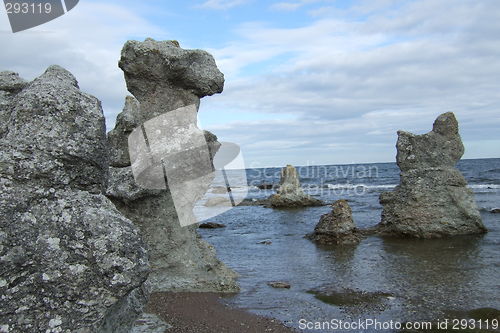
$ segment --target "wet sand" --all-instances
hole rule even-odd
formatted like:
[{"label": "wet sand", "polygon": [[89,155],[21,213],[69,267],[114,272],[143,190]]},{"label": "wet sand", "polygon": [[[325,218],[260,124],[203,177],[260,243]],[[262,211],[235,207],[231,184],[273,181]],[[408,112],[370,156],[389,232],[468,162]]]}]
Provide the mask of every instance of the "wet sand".
[{"label": "wet sand", "polygon": [[269,318],[258,316],[245,311],[228,307],[221,302],[222,295],[217,293],[200,293],[196,292],[190,293],[185,292],[181,293],[165,292],[152,294],[147,308],[147,312],[155,314],[173,327],[165,331],[169,333],[212,333],[226,332],[230,333],[239,332],[250,332],[260,333],[265,332],[288,333],[296,333],[297,331],[287,327],[277,320]]}]

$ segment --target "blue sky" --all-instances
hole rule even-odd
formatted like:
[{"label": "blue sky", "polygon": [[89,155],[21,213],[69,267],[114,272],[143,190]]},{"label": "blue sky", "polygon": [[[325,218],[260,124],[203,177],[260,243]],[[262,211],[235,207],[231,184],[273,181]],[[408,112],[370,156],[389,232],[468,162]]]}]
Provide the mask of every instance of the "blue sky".
[{"label": "blue sky", "polygon": [[461,125],[461,132],[466,148],[465,158],[500,157],[500,7],[497,0],[424,0],[417,1],[385,0],[293,0],[271,1],[244,0],[144,1],[101,1],[81,0],[79,5],[67,14],[49,23],[24,32],[11,34],[5,11],[0,12],[0,70],[14,70],[27,79],[33,79],[53,63],[61,65],[76,75],[82,89],[102,100],[109,130],[112,126],[127,93],[122,73],[117,65],[123,43],[129,39],[141,40],[150,37],[160,40],[177,39],[182,47],[206,49],[213,54],[226,80],[223,94],[203,98],[200,110],[200,125],[212,131],[222,140],[240,144],[248,167],[269,166],[374,162],[395,161],[396,130],[402,129],[418,133],[428,132],[439,113],[455,111]]}]

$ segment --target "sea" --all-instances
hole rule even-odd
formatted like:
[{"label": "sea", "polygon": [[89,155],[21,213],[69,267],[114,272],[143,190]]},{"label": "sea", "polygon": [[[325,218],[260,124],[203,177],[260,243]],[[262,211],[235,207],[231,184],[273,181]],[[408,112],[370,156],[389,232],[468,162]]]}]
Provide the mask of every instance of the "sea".
[{"label": "sea", "polygon": [[[378,332],[398,332],[402,328],[417,328],[431,323],[435,327],[452,329],[454,324],[492,329],[500,309],[500,214],[491,213],[492,208],[500,208],[500,158],[461,160],[457,165],[473,192],[484,223],[490,232],[482,235],[425,240],[385,238],[374,236],[367,237],[356,246],[320,246],[303,237],[313,231],[321,215],[332,211],[330,206],[282,210],[260,206],[206,207],[200,202],[198,209],[208,211],[205,221],[221,223],[227,226],[221,229],[200,229],[201,236],[214,246],[220,259],[239,274],[240,293],[224,297],[224,303],[257,314],[275,318],[303,332],[351,332],[355,331]],[[369,228],[380,223],[382,208],[378,200],[382,192],[392,190],[399,182],[399,170],[395,162],[370,164],[309,166],[297,167],[304,192],[328,203],[341,199],[347,199],[352,208],[354,221],[359,228]],[[267,198],[274,193],[274,189],[260,190],[258,184],[279,184],[280,168],[228,170],[215,178],[207,197],[222,196],[215,190],[230,181],[235,201]],[[275,289],[267,284],[272,281],[282,281],[290,284],[290,289]],[[464,323],[463,318],[471,319]]]}]

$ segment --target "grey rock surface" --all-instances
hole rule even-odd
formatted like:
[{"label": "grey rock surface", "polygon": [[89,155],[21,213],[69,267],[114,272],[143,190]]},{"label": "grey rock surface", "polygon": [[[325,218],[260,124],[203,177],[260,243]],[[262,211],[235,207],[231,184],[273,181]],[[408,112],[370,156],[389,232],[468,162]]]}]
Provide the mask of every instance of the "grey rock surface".
[{"label": "grey rock surface", "polygon": [[18,73],[17,73],[10,71],[4,71],[0,72],[0,90],[10,93],[17,93],[23,89],[28,83],[28,82],[21,78]]},{"label": "grey rock surface", "polygon": [[306,237],[320,244],[357,244],[360,240],[360,236],[352,217],[352,209],[346,200],[338,200],[332,204],[332,212],[322,215],[319,222],[316,226],[313,232]]},{"label": "grey rock surface", "polygon": [[131,96],[127,96],[125,100],[125,104],[122,112],[118,115],[114,129],[108,133],[108,137],[110,156],[110,161],[109,165],[113,167],[125,167],[130,166],[130,159],[128,145],[128,138],[134,129],[141,124],[138,118],[140,105],[135,98]]},{"label": "grey rock surface", "polygon": [[13,163],[9,166],[15,169],[11,177],[21,182],[36,178],[38,184],[58,189],[65,188],[83,189],[93,193],[102,193],[106,187],[108,164],[106,149],[105,125],[100,102],[94,97],[80,91],[76,80],[71,73],[58,66],[50,66],[45,73],[31,82],[21,91],[16,94],[9,103],[6,130],[2,137],[10,147],[5,154],[10,154]]},{"label": "grey rock surface", "polygon": [[[235,273],[218,260],[213,247],[201,239],[196,230],[196,225],[181,227],[170,188],[160,189],[143,188],[137,185],[129,161],[123,160],[110,170],[110,181],[107,193],[118,209],[139,227],[148,247],[152,269],[146,284],[149,292],[166,291],[238,291]],[[136,97],[140,107],[126,108],[126,116],[118,115],[117,127],[125,119],[133,119],[140,126],[157,117],[163,118],[166,113],[194,104],[198,108],[201,97],[222,91],[224,79],[222,74],[217,68],[213,57],[204,51],[181,49],[175,41],[158,42],[148,38],[145,42],[130,41],[125,44],[119,66],[124,70],[129,91]],[[202,132],[212,159],[219,146],[216,136],[209,132]],[[111,150],[122,150],[124,140],[113,140],[114,133],[109,133]],[[169,137],[161,139],[168,145]],[[202,185],[208,188],[211,179],[207,179],[208,183]],[[169,150],[161,144],[159,148]],[[191,125],[196,126],[194,118]]]},{"label": "grey rock surface", "polygon": [[[0,138],[0,296],[1,300],[0,327],[7,332],[109,332],[126,331],[138,315],[137,310],[145,301],[137,292],[147,277],[148,271],[147,253],[136,226],[121,214],[102,192],[106,185],[108,165],[104,119],[99,100],[80,91],[75,78],[69,72],[58,66],[50,66],[45,73],[19,90],[10,89],[8,105],[0,110],[2,118],[7,113],[6,130]],[[132,294],[136,296],[134,309],[125,305]],[[110,322],[109,318],[122,318]]]},{"label": "grey rock surface", "polygon": [[299,175],[298,174],[296,168],[291,165],[288,165],[281,170],[281,177],[279,186],[277,190],[277,193],[269,197],[268,202],[271,207],[276,208],[290,208],[310,206],[320,206],[324,204],[323,202],[304,193],[300,185]]},{"label": "grey rock surface", "polygon": [[458,129],[458,123],[453,113],[449,112],[439,116],[434,123],[433,130],[427,134],[417,135],[402,131],[398,131],[397,152],[397,163],[401,171],[399,184],[394,191],[382,193],[380,197],[380,202],[383,207],[382,219],[378,230],[384,234],[421,238],[436,238],[457,235],[483,233],[487,231],[482,222],[480,214],[476,205],[473,193],[467,186],[465,177],[454,167],[464,153],[464,149]]}]

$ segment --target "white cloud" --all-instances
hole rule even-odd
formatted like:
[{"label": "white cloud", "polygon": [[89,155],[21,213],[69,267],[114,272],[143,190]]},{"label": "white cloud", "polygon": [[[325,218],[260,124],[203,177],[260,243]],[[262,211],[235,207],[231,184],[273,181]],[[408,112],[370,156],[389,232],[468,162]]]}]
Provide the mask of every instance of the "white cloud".
[{"label": "white cloud", "polygon": [[239,6],[248,2],[248,0],[208,0],[197,6],[197,7],[218,10],[226,10],[235,7]]},{"label": "white cloud", "polygon": [[332,1],[324,0],[296,0],[294,1],[288,1],[278,2],[271,5],[270,8],[274,10],[285,11],[294,11],[306,5],[321,2],[330,2]]},{"label": "white cloud", "polygon": [[[241,39],[222,48],[212,50],[227,78],[225,92],[214,102],[207,103],[210,110],[230,108],[236,111],[275,113],[278,120],[283,114],[296,116],[290,123],[276,123],[265,120],[259,122],[227,124],[215,132],[225,140],[240,142],[251,160],[261,161],[267,165],[278,165],[294,159],[313,158],[327,163],[357,161],[394,161],[394,145],[398,128],[423,133],[428,131],[437,115],[443,112],[454,111],[460,120],[462,136],[468,149],[466,157],[498,156],[500,152],[491,142],[500,143],[498,128],[500,124],[500,82],[500,44],[495,42],[500,34],[500,22],[492,17],[500,17],[500,8],[492,1],[424,1],[399,3],[387,0],[367,3],[365,9],[359,6],[345,10],[347,17],[325,15],[310,24],[297,28],[277,28],[261,23],[244,24],[238,29]],[[259,72],[254,75],[248,68],[256,68],[270,62],[265,73]],[[341,141],[353,143],[351,150],[336,148]],[[266,142],[265,154],[254,142]],[[491,140],[480,149],[479,140]],[[287,141],[298,143],[289,147],[282,144]]]},{"label": "white cloud", "polygon": [[113,125],[117,113],[120,112],[127,92],[123,75],[117,64],[120,57],[120,51],[127,38],[134,38],[143,39],[150,35],[162,37],[166,34],[162,29],[150,23],[138,14],[138,7],[121,6],[98,2],[82,1],[76,8],[65,15],[51,22],[35,28],[14,34],[10,31],[10,27],[6,16],[0,16],[0,41],[2,48],[0,55],[1,70],[12,70],[18,72],[24,78],[30,80],[41,74],[49,65],[56,64],[63,66],[75,75],[82,90],[95,96],[102,101],[105,114],[107,118],[108,128]]}]

